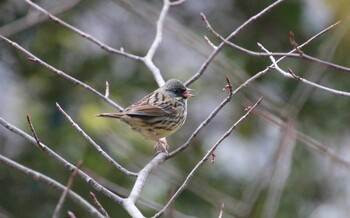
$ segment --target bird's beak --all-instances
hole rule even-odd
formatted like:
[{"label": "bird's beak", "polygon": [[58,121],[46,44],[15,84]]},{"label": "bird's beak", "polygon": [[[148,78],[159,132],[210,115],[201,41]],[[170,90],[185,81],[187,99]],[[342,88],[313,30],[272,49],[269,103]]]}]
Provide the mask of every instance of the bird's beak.
[{"label": "bird's beak", "polygon": [[195,95],[193,93],[195,90],[189,88],[188,87],[184,93],[183,92],[183,97],[186,98],[192,97]]}]

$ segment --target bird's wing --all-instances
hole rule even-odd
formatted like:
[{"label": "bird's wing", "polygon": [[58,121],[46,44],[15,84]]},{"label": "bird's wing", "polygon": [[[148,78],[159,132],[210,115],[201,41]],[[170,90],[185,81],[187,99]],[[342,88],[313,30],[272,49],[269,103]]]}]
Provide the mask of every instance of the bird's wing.
[{"label": "bird's wing", "polygon": [[177,112],[173,109],[163,108],[159,106],[155,105],[147,104],[142,104],[140,105],[135,105],[135,106],[128,109],[125,113],[130,116],[143,116],[158,117],[171,115]]}]

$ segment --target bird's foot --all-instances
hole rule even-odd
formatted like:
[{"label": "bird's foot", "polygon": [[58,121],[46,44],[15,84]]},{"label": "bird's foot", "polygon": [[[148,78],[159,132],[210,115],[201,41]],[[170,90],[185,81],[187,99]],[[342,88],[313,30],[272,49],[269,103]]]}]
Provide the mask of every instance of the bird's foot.
[{"label": "bird's foot", "polygon": [[169,146],[165,138],[161,138],[163,139],[158,139],[156,145],[155,144],[154,149],[156,153],[157,154],[163,152],[168,153]]}]

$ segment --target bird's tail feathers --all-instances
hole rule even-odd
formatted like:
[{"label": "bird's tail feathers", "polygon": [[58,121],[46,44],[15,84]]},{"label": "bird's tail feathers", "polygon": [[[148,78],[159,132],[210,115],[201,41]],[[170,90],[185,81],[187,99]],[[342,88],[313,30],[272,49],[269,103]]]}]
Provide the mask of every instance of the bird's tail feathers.
[{"label": "bird's tail feathers", "polygon": [[122,115],[123,114],[117,113],[103,113],[95,115],[98,117],[113,118],[120,119]]}]

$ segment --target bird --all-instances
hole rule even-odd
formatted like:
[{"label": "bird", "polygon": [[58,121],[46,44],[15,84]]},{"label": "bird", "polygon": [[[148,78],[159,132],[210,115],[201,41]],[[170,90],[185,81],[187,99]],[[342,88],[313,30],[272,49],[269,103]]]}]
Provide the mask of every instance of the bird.
[{"label": "bird", "polygon": [[145,138],[157,142],[154,148],[156,153],[163,152],[168,152],[169,146],[165,138],[171,135],[181,128],[185,121],[187,116],[187,99],[194,96],[193,94],[194,90],[188,88],[180,81],[176,79],[170,79],[161,87],[142,98],[142,99],[131,105],[121,112],[107,113],[103,113],[97,114],[98,117],[113,118],[121,121],[127,124],[134,130],[140,133]]}]

